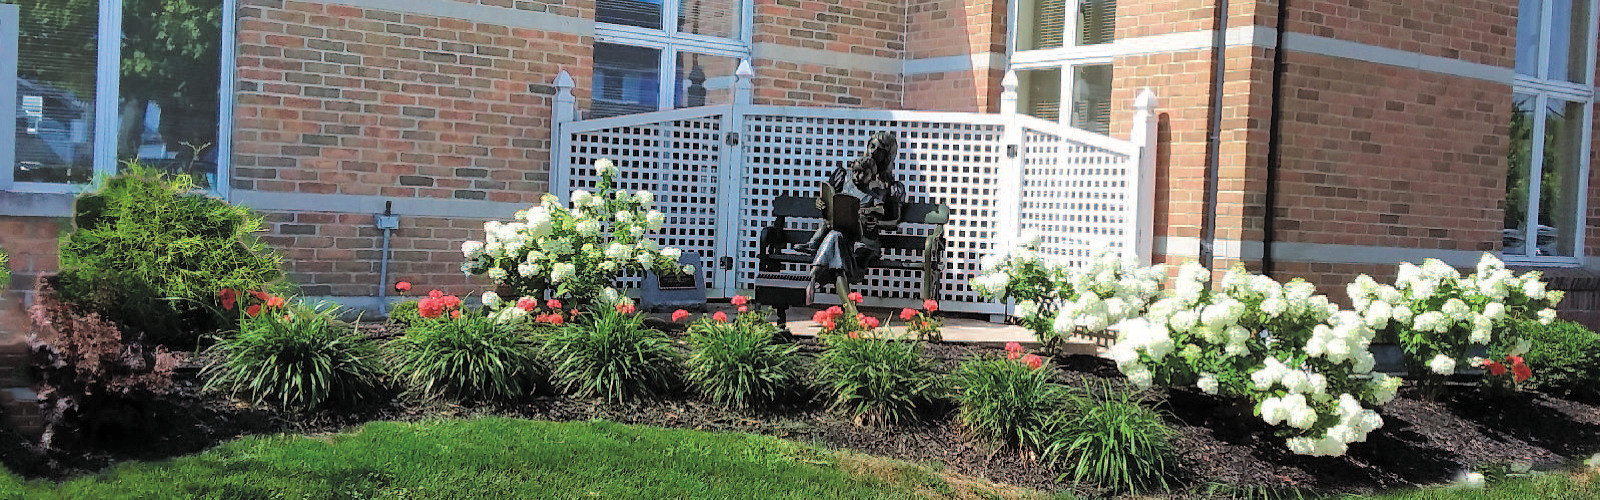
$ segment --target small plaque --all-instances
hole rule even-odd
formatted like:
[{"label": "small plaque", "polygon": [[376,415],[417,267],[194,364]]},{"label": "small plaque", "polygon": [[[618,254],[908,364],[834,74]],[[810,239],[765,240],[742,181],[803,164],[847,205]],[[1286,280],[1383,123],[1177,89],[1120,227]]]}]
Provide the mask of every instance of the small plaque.
[{"label": "small plaque", "polygon": [[684,252],[678,259],[679,266],[690,265],[695,266],[695,272],[688,275],[676,273],[670,276],[659,276],[652,271],[647,272],[641,285],[640,308],[650,312],[660,312],[681,309],[703,310],[706,301],[705,290],[705,267],[700,256],[693,252]]}]

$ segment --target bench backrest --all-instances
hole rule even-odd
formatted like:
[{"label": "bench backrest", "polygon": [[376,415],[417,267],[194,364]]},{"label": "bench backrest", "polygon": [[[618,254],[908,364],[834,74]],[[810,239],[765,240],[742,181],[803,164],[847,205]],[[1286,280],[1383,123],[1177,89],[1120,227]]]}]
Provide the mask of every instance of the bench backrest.
[{"label": "bench backrest", "polygon": [[[774,217],[782,219],[791,218],[808,218],[819,219],[824,218],[824,213],[816,208],[816,199],[809,197],[787,196],[777,196],[772,203],[772,209]],[[943,204],[917,203],[907,203],[902,206],[902,223],[937,225],[946,225],[949,220],[949,207]]]}]

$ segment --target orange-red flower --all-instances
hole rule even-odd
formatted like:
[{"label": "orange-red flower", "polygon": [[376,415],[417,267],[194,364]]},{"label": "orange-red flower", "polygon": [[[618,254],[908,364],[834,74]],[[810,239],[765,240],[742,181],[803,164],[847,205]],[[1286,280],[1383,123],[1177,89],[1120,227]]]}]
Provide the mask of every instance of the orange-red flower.
[{"label": "orange-red flower", "polygon": [[411,282],[403,281],[398,281],[394,286],[395,290],[402,292],[407,292],[411,290],[412,286]]},{"label": "orange-red flower", "polygon": [[560,326],[564,324],[564,319],[562,315],[558,313],[552,313],[549,318],[549,323]]},{"label": "orange-red flower", "polygon": [[1531,369],[1526,364],[1518,363],[1512,366],[1512,371],[1514,379],[1518,384],[1530,378],[1532,374]]},{"label": "orange-red flower", "polygon": [[433,297],[429,297],[418,302],[418,312],[420,316],[431,319],[436,318],[442,315],[445,308],[441,300]]},{"label": "orange-red flower", "polygon": [[926,299],[923,303],[923,307],[926,311],[933,312],[937,311],[939,308],[937,301],[930,299]]},{"label": "orange-red flower", "polygon": [[860,337],[860,333],[856,331],[851,331],[846,335],[851,339],[859,339]]},{"label": "orange-red flower", "polygon": [[443,297],[443,292],[436,289],[429,291],[429,297],[434,299],[438,299]]},{"label": "orange-red flower", "polygon": [[829,317],[834,318],[840,317],[844,314],[843,309],[839,306],[833,306],[825,310]]},{"label": "orange-red flower", "polygon": [[453,295],[449,295],[441,298],[444,307],[449,308],[455,308],[460,306],[462,302],[459,298]]},{"label": "orange-red flower", "polygon": [[266,302],[266,306],[269,308],[280,308],[284,306],[286,302],[282,297],[276,296],[271,296]]},{"label": "orange-red flower", "polygon": [[899,316],[904,321],[909,321],[913,318],[918,314],[915,310],[908,308],[903,308]]},{"label": "orange-red flower", "polygon": [[254,317],[259,315],[261,308],[261,304],[254,304],[246,308],[246,312],[250,317]]},{"label": "orange-red flower", "polygon": [[749,309],[748,306],[742,305],[737,308],[739,313],[743,313],[748,312]]},{"label": "orange-red flower", "polygon": [[720,322],[728,322],[728,317],[723,311],[717,311],[713,316],[713,320]]},{"label": "orange-red flower", "polygon": [[459,309],[456,309],[451,311],[451,318],[454,319],[458,319],[460,318],[462,313]]},{"label": "orange-red flower", "polygon": [[744,305],[748,302],[749,298],[745,296],[741,295],[735,295],[731,300],[733,305]]},{"label": "orange-red flower", "polygon": [[537,301],[531,297],[523,297],[518,299],[516,307],[525,311],[531,312],[537,308]]},{"label": "orange-red flower", "polygon": [[1023,362],[1032,369],[1037,369],[1042,366],[1043,360],[1038,356],[1033,354],[1029,354],[1023,357]]},{"label": "orange-red flower", "polygon": [[562,304],[559,300],[553,299],[549,299],[546,304],[547,307],[551,309],[560,309],[564,306]]},{"label": "orange-red flower", "polygon": [[1020,344],[1016,342],[1009,342],[1005,345],[1005,349],[1008,353],[1007,358],[1010,360],[1014,360],[1021,356],[1024,350]]},{"label": "orange-red flower", "polygon": [[1487,361],[1486,363],[1492,376],[1499,376],[1504,375],[1507,371],[1506,367],[1501,363],[1493,361]]},{"label": "orange-red flower", "polygon": [[867,316],[869,317],[865,317],[862,323],[869,328],[877,329],[881,325],[880,321],[875,317]]},{"label": "orange-red flower", "polygon": [[690,316],[690,313],[683,309],[679,309],[672,313],[672,322],[682,322]]},{"label": "orange-red flower", "polygon": [[223,308],[226,310],[231,310],[235,307],[238,296],[236,291],[232,289],[224,289],[218,292]]},{"label": "orange-red flower", "polygon": [[634,304],[626,303],[619,303],[614,306],[616,311],[623,314],[633,314],[636,309]]},{"label": "orange-red flower", "polygon": [[847,296],[850,301],[857,303],[861,303],[864,299],[863,295],[859,292],[852,292]]}]

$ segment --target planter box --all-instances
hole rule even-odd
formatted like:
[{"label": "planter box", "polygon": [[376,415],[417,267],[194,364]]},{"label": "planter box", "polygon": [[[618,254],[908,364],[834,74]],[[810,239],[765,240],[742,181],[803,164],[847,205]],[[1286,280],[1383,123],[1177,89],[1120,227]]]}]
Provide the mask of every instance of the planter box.
[{"label": "planter box", "polygon": [[[1390,375],[1408,375],[1406,364],[1408,356],[1399,344],[1370,344],[1369,349],[1376,361],[1373,371]],[[1454,374],[1475,376],[1480,375],[1484,372],[1478,368],[1459,366]],[[1468,350],[1468,357],[1476,356],[1481,357],[1486,356],[1486,348],[1479,346]]]}]

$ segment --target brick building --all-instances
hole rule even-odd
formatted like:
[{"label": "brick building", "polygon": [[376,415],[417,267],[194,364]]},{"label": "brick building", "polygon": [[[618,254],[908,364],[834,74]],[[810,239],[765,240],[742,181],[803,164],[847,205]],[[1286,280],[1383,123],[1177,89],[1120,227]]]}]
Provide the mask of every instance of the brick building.
[{"label": "brick building", "polygon": [[[210,10],[174,12],[124,11],[121,0],[101,0],[99,11],[46,17],[65,0],[0,0],[0,110],[16,112],[16,120],[0,120],[0,137],[16,137],[16,147],[1,152],[0,244],[13,253],[13,299],[56,265],[54,238],[64,230],[73,187],[133,156],[198,172],[218,195],[268,214],[268,241],[286,253],[290,274],[306,294],[369,305],[380,292],[381,236],[372,216],[390,203],[401,224],[390,240],[389,278],[466,293],[484,285],[459,273],[458,243],[480,235],[484,219],[504,218],[549,190],[551,120],[559,71],[572,75],[580,114],[598,117],[725,102],[739,60],[751,61],[755,104],[997,112],[1006,72],[1015,71],[1022,112],[1101,133],[1127,130],[1136,92],[1149,88],[1161,97],[1154,243],[1158,261],[1211,260],[1217,267],[1240,261],[1280,278],[1309,277],[1337,297],[1355,272],[1387,278],[1395,263],[1433,257],[1467,267],[1484,251],[1561,276],[1558,288],[1596,287],[1600,234],[1590,235],[1589,174],[1594,94],[1595,0],[1427,0],[1289,0],[1286,4],[1248,0],[846,0],[214,0]],[[215,27],[176,52],[156,33],[173,18],[201,19]],[[1569,311],[1599,309],[1590,293],[1572,293]],[[13,320],[1,345],[21,337]],[[17,321],[16,299],[5,313]]]}]

